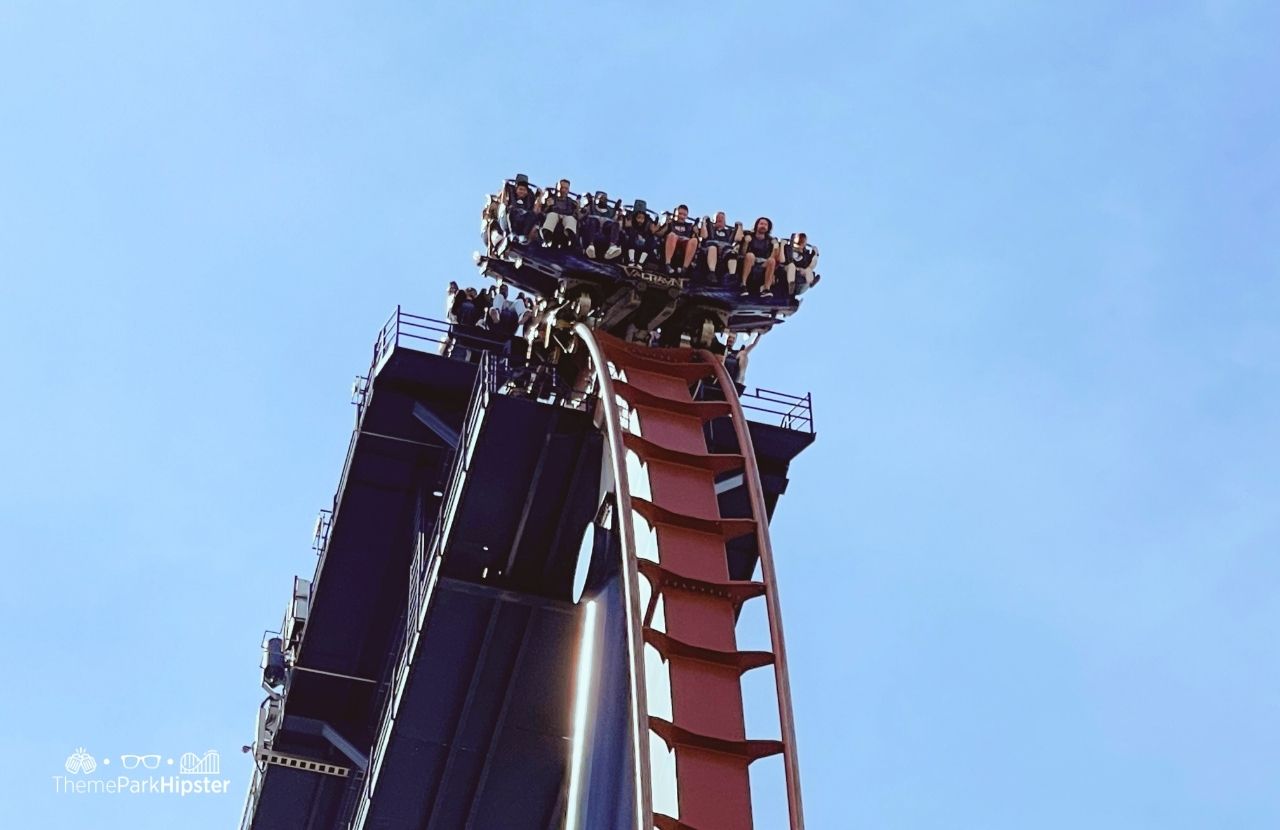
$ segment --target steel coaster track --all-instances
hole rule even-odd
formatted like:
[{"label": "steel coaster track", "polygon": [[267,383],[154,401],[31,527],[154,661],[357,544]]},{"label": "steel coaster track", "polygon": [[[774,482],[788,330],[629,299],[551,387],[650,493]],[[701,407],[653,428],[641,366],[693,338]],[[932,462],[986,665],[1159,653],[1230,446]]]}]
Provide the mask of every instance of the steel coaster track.
[{"label": "steel coaster track", "polygon": [[[804,830],[796,739],[780,606],[764,497],[746,417],[731,378],[719,360],[706,350],[654,349],[629,344],[579,323],[573,330],[590,355],[614,483],[623,561],[623,586],[630,667],[630,706],[638,830],[703,830],[751,827],[749,763],[781,752],[785,770],[790,830]],[[781,740],[747,740],[741,706],[741,674],[766,664],[774,667]],[[756,596],[765,599],[772,652],[738,652],[733,638],[738,608]],[[656,735],[675,757],[675,797],[679,817],[656,812],[650,745]],[[762,583],[729,579],[723,544],[745,531],[754,533],[761,566]],[[741,468],[752,513],[749,519],[720,518],[715,491],[715,474]],[[655,649],[668,668],[672,720],[653,716],[645,671],[645,646]],[[740,447],[737,454],[707,453],[703,423],[728,412]],[[689,391],[690,382],[714,376],[726,400],[722,402],[694,401]],[[628,452],[635,454],[649,477],[647,499],[633,493],[627,462]],[[656,540],[656,559],[639,555],[635,516],[639,515]],[[648,608],[642,608],[642,576],[650,585]],[[664,631],[655,627],[655,612],[661,599]]]}]

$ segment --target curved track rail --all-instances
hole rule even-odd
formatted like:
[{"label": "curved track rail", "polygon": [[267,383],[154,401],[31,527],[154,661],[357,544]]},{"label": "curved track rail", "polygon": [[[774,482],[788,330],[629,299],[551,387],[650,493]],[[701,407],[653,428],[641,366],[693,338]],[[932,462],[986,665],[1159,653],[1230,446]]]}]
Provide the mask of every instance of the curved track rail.
[{"label": "curved track rail", "polygon": [[[752,827],[749,766],[754,760],[780,753],[783,757],[791,830],[804,830],[794,722],[776,577],[768,531],[768,517],[748,425],[732,381],[718,359],[707,351],[637,347],[579,324],[573,329],[590,354],[614,483],[622,550],[636,784],[636,826],[641,830],[702,830]],[[747,739],[743,714],[741,677],[746,671],[770,665],[774,668],[781,740]],[[759,596],[765,600],[772,651],[739,651],[734,636],[740,606]],[[753,532],[760,560],[762,582],[730,579],[725,543]],[[742,471],[752,515],[746,518],[721,517],[715,487],[718,474]],[[704,423],[727,415],[732,420],[740,452],[734,454],[708,453]],[[694,401],[690,383],[715,376],[726,401]],[[648,481],[630,480],[637,469]]]},{"label": "curved track rail", "polygon": [[[628,651],[632,668],[630,680],[633,748],[633,757],[636,761],[636,819],[638,830],[649,830],[652,826],[652,808],[650,787],[649,751],[641,737],[646,734],[647,705],[643,658],[644,650],[643,634],[639,625],[641,610],[633,512],[621,421],[617,406],[603,405],[601,409],[610,450],[610,463],[614,481],[624,568],[623,588],[627,610]],[[614,401],[615,392],[605,356],[589,327],[580,323],[575,326],[575,332],[589,351],[594,369],[598,393],[603,402]]]}]

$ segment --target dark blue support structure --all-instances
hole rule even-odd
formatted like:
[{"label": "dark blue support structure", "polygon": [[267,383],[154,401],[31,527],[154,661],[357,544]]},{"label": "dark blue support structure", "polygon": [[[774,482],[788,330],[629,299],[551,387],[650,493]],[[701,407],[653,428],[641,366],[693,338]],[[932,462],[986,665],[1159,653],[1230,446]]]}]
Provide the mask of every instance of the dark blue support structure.
[{"label": "dark blue support structure", "polygon": [[[470,342],[466,360],[437,354],[450,326],[398,311],[379,334],[368,378],[356,391],[357,418],[306,602],[292,605],[282,627],[287,678],[264,702],[254,745],[255,769],[241,828],[268,830],[331,828],[550,830],[562,827],[567,806],[575,677],[583,613],[574,591],[583,533],[594,539],[587,591],[600,608],[600,650],[592,678],[597,690],[585,751],[591,767],[584,799],[592,827],[618,827],[630,820],[628,724],[616,541],[601,517],[603,445],[592,402],[563,395],[531,397],[497,344]],[[771,394],[749,398],[763,408],[751,428],[770,511],[786,488],[788,463],[813,440],[809,400]],[[725,516],[746,515],[744,487],[726,478],[718,488]],[[735,578],[749,578],[757,553],[745,537],[731,553]],[[708,446],[733,445],[732,429],[714,419],[707,424]]]}]

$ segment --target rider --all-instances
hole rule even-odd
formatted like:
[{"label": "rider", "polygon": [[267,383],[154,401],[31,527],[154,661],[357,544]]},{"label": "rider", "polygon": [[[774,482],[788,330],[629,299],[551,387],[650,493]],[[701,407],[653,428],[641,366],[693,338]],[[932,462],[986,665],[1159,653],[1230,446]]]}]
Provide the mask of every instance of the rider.
[{"label": "rider", "polygon": [[759,217],[753,225],[753,231],[742,238],[742,247],[741,295],[746,297],[751,293],[749,285],[755,265],[763,261],[763,283],[759,290],[761,296],[770,294],[773,286],[775,269],[778,263],[777,241],[770,235],[774,224],[766,217]]},{"label": "rider", "polygon": [[496,333],[509,338],[515,335],[520,323],[520,318],[524,309],[522,305],[518,308],[515,301],[510,300],[508,285],[504,283],[497,290],[499,295],[493,299],[493,304],[488,311],[488,328]]},{"label": "rider", "polygon": [[[688,218],[689,208],[682,203],[676,208],[675,215],[665,223],[659,233],[664,236],[664,263],[669,272],[677,273],[689,269],[698,248],[697,224]],[[681,253],[681,265],[673,265],[673,259],[680,247],[684,247]]]},{"label": "rider", "polygon": [[626,214],[624,234],[624,240],[628,261],[633,264],[644,265],[653,250],[657,226],[647,211],[647,206],[645,200],[635,200],[631,210]]},{"label": "rider", "polygon": [[500,224],[507,233],[514,236],[522,243],[526,243],[537,221],[541,209],[536,192],[531,186],[525,174],[518,174],[514,186],[508,185],[504,188],[498,214]]},{"label": "rider", "polygon": [[617,258],[622,252],[619,242],[621,231],[620,220],[622,216],[621,199],[611,205],[606,191],[598,191],[586,207],[582,237],[587,257],[596,259],[598,243],[608,242],[604,254],[604,258],[610,260]]},{"label": "rider", "polygon": [[742,237],[742,227],[740,222],[731,227],[727,225],[725,211],[718,211],[711,222],[704,218],[702,232],[702,247],[705,253],[707,271],[711,282],[717,282],[717,273],[719,262],[728,260],[728,256]]},{"label": "rider", "polygon": [[[815,274],[818,257],[817,249],[807,243],[807,237],[804,232],[793,234],[783,247],[781,255],[789,295],[795,297],[803,293],[818,282],[819,276]],[[796,280],[798,274],[802,279],[798,285]]]},{"label": "rider", "polygon": [[546,216],[540,230],[543,247],[549,247],[553,244],[558,226],[563,231],[563,238],[566,246],[573,244],[577,235],[577,224],[579,212],[579,206],[576,199],[570,193],[570,180],[561,178],[555,191],[544,193],[544,209]]}]

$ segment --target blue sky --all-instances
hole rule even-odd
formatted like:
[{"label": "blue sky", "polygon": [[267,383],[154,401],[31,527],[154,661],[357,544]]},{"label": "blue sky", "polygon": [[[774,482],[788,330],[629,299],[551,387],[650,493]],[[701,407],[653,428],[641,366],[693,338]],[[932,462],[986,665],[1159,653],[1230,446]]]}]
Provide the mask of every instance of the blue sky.
[{"label": "blue sky", "polygon": [[[593,4],[558,15],[494,4],[170,3],[0,0],[0,353],[7,355],[0,413],[0,540],[8,573],[0,588],[5,662],[3,788],[10,827],[233,827],[251,767],[237,747],[252,740],[259,634],[278,621],[293,574],[311,572],[311,522],[333,494],[351,425],[349,382],[366,367],[375,331],[395,304],[436,314],[444,281],[470,279],[481,193],[513,171],[743,218],[769,213],[783,230],[806,230],[823,252],[824,280],[798,315],[753,353],[752,383],[815,395],[819,444],[797,462],[775,526],[810,828],[1273,828],[1280,824],[1280,429],[1280,55],[1274,3]],[[221,750],[233,795],[198,799],[59,797],[50,780],[76,746],[101,754]]]}]

